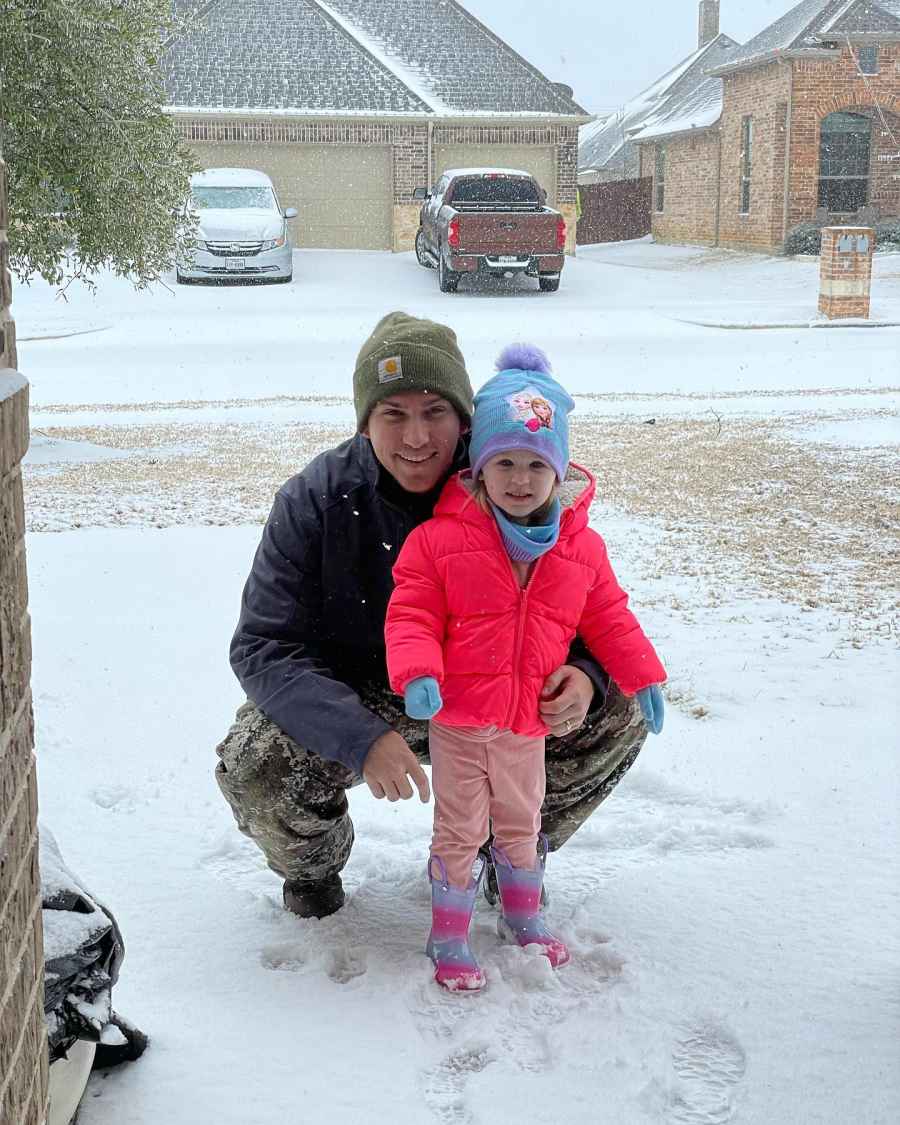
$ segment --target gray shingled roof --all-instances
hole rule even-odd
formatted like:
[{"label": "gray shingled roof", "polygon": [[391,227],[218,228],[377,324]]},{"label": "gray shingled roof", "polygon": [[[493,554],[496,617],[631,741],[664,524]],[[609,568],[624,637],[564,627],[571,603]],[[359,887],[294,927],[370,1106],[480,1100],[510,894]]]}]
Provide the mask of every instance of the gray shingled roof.
[{"label": "gray shingled roof", "polygon": [[195,18],[192,28],[168,47],[163,62],[169,106],[180,109],[354,115],[493,116],[589,116],[566,92],[535,69],[454,0],[211,0],[175,0],[177,10]]},{"label": "gray shingled roof", "polygon": [[787,51],[821,50],[824,44],[848,34],[885,31],[891,32],[885,25],[895,18],[900,19],[900,0],[804,0],[783,16],[750,40],[718,69],[718,73],[754,65]]},{"label": "gray shingled roof", "polygon": [[721,111],[721,79],[708,79],[708,71],[726,60],[740,46],[727,35],[722,34],[693,53],[605,121],[583,126],[580,131],[578,166],[580,171],[616,168],[626,173],[627,169],[633,167],[637,152],[632,136],[643,136],[641,129],[682,111],[685,106],[699,101],[705,104],[711,96],[718,96],[719,108],[716,119]]},{"label": "gray shingled roof", "polygon": [[839,12],[833,20],[819,28],[819,33],[841,37],[847,35],[876,35],[880,33],[896,34],[900,33],[900,0],[863,0],[863,2],[851,3],[846,12]]},{"label": "gray shingled roof", "polygon": [[720,119],[723,107],[723,79],[713,76],[706,76],[697,86],[680,97],[669,99],[663,109],[650,117],[632,135],[634,140],[640,142],[696,129],[708,128]]}]

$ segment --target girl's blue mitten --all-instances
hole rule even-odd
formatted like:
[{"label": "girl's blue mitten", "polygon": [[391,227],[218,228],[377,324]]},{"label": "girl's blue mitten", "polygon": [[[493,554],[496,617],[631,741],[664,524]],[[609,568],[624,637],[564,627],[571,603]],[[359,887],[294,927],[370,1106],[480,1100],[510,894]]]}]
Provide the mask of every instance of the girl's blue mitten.
[{"label": "girl's blue mitten", "polygon": [[410,717],[416,719],[429,719],[439,711],[443,705],[438,683],[434,677],[424,675],[409,682],[404,691],[404,701],[406,714]]},{"label": "girl's blue mitten", "polygon": [[637,699],[645,722],[650,732],[658,734],[662,731],[664,719],[664,704],[662,691],[659,685],[654,684],[637,692]]}]

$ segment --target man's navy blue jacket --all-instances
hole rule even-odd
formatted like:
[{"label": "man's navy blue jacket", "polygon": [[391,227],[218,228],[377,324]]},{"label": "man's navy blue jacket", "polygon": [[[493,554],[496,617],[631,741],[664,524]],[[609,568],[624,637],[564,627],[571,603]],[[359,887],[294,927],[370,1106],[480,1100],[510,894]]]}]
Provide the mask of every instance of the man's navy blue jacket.
[{"label": "man's navy blue jacket", "polygon": [[[419,496],[404,492],[376,460],[369,439],[359,435],[318,456],[306,468],[287,481],[277,494],[243,592],[240,618],[230,648],[231,665],[249,699],[300,745],[326,759],[338,761],[361,775],[363,762],[374,741],[392,727],[362,704],[355,688],[376,684],[388,690],[384,636],[386,609],[393,588],[392,569],[402,544],[412,529],[430,516],[441,489]],[[574,660],[602,690],[604,674],[591,660]],[[467,465],[467,449],[461,441],[450,473]]]}]

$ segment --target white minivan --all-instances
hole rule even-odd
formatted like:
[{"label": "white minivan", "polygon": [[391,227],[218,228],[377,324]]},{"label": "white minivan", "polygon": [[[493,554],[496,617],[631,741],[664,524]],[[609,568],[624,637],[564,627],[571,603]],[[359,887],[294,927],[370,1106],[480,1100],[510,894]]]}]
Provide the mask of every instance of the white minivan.
[{"label": "white minivan", "polygon": [[270,177],[257,170],[236,168],[210,168],[191,176],[191,195],[187,205],[197,214],[198,227],[190,256],[176,266],[176,279],[179,284],[202,279],[215,280],[271,280],[286,283],[292,280],[292,245],[286,221],[298,215],[295,207],[281,208]]}]

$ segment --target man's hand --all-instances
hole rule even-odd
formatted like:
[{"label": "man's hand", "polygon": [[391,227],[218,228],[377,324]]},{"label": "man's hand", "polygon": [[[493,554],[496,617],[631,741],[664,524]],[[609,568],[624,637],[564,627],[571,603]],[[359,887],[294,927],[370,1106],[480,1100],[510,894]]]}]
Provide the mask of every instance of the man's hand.
[{"label": "man's hand", "polygon": [[539,708],[540,715],[554,737],[564,737],[580,727],[586,716],[594,695],[594,684],[582,670],[571,665],[563,665],[549,675],[542,690]]},{"label": "man's hand", "polygon": [[376,799],[386,798],[391,802],[410,799],[413,795],[410,777],[415,785],[422,803],[429,803],[430,789],[427,776],[403,737],[395,731],[388,731],[373,743],[365,759],[363,767],[363,777]]}]

